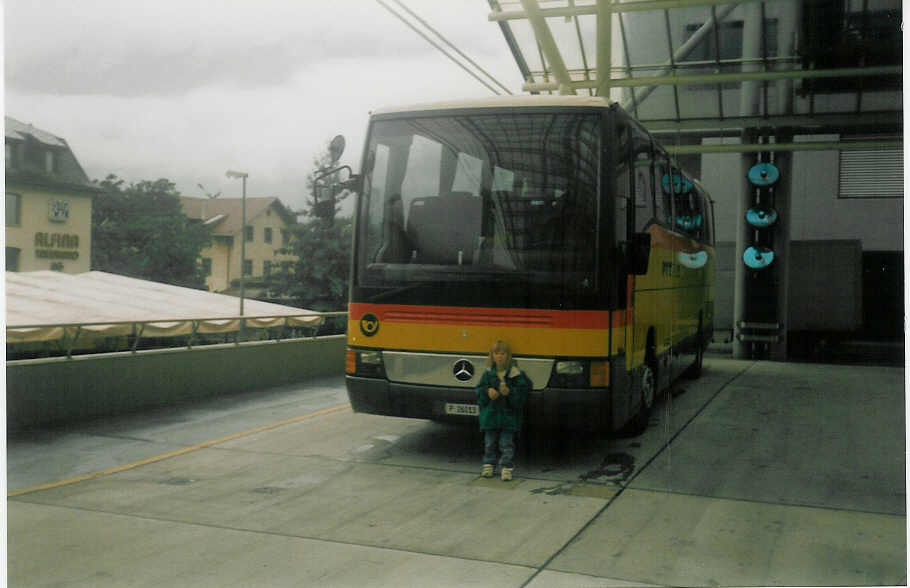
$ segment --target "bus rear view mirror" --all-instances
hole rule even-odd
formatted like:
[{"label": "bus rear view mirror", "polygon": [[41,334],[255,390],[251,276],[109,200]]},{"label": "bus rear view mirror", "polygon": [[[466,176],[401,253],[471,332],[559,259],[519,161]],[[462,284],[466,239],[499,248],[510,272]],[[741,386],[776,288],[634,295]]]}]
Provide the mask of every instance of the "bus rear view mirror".
[{"label": "bus rear view mirror", "polygon": [[[336,196],[345,190],[351,190],[358,191],[362,184],[361,177],[353,174],[350,166],[344,165],[334,168],[321,170],[313,179],[313,198],[312,213],[315,217],[327,220],[331,224],[335,216]],[[347,172],[346,179],[341,179],[346,176],[341,172]],[[336,142],[333,141],[333,147],[337,148]],[[343,140],[341,143],[341,148],[343,148]]]},{"label": "bus rear view mirror", "polygon": [[651,235],[648,233],[635,233],[628,245],[626,251],[626,263],[628,273],[636,275],[647,275],[651,245]]}]

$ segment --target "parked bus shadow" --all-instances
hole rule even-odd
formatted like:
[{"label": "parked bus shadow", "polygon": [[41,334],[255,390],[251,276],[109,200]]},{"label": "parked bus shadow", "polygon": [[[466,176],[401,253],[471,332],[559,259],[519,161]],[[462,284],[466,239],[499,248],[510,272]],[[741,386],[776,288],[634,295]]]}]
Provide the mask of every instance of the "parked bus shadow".
[{"label": "parked bus shadow", "polygon": [[[516,436],[516,464],[519,475],[600,483],[622,483],[627,480],[670,440],[673,432],[667,429],[665,415],[668,399],[684,392],[682,388],[676,388],[657,399],[649,425],[643,433],[636,435],[577,430],[566,427],[559,429],[527,427]],[[479,471],[483,454],[483,434],[474,423],[457,423],[425,421],[425,425],[412,428],[394,442],[361,457],[371,460],[433,468],[452,469],[468,472]]]}]

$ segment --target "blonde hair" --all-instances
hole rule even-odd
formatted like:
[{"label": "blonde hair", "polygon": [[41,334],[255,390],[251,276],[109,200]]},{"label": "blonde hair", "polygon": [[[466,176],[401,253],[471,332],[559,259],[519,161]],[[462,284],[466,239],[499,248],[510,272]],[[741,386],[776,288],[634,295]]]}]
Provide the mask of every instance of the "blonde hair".
[{"label": "blonde hair", "polygon": [[496,340],[491,347],[488,355],[487,366],[489,369],[495,365],[495,361],[492,355],[496,352],[506,352],[506,368],[511,367],[514,363],[510,346],[505,340]]}]

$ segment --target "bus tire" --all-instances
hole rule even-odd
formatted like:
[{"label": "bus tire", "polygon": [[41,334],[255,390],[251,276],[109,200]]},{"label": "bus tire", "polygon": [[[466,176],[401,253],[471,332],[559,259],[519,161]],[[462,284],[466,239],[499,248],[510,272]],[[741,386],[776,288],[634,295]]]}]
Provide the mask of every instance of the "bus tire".
[{"label": "bus tire", "polygon": [[647,428],[657,396],[658,382],[658,377],[656,353],[653,344],[653,335],[649,333],[649,339],[645,361],[639,369],[637,387],[640,397],[640,406],[638,411],[627,426],[627,433],[631,435],[640,435]]}]

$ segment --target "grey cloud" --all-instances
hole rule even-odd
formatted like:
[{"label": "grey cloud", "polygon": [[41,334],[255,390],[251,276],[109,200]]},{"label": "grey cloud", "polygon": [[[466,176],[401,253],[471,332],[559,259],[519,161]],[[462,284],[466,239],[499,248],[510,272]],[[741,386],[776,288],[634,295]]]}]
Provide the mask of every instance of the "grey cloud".
[{"label": "grey cloud", "polygon": [[[442,63],[444,56],[374,2],[365,0],[338,0],[333,3],[275,1],[222,3],[197,0],[143,2],[138,4],[91,0],[74,4],[44,0],[15,0],[8,5],[5,26],[5,69],[7,86],[19,92],[55,95],[169,96],[204,87],[223,86],[232,89],[265,88],[280,85],[311,65],[331,65],[332,60],[360,60],[366,69],[374,59],[400,58],[403,63],[431,55]],[[453,22],[452,11],[469,11],[440,1],[414,5],[425,19],[482,64],[489,56],[503,53],[502,38],[495,24],[483,22],[483,2],[470,8],[477,18],[468,27],[463,18]]]},{"label": "grey cloud", "polygon": [[[384,38],[359,34],[356,40],[326,37],[315,42],[311,39],[268,41],[243,46],[205,47],[194,45],[179,47],[165,47],[139,46],[120,52],[107,48],[98,52],[85,48],[62,48],[59,52],[17,57],[15,47],[7,54],[6,85],[21,91],[62,95],[73,94],[102,94],[115,96],[168,95],[184,92],[196,88],[220,85],[237,88],[255,88],[277,86],[289,80],[295,73],[312,64],[330,62],[334,59],[360,59],[367,63],[372,55],[395,53],[403,55],[426,54],[429,48],[410,38]],[[382,49],[371,52],[370,47]]]}]

